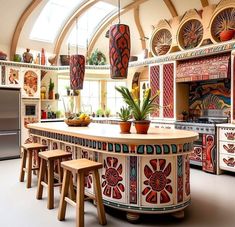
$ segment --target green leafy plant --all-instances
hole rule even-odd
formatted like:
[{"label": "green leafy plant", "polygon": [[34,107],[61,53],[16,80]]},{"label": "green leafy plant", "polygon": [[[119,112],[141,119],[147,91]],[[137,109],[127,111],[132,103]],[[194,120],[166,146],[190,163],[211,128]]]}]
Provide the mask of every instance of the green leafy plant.
[{"label": "green leafy plant", "polygon": [[53,83],[51,78],[50,77],[49,87],[49,91],[52,91],[54,88],[54,81]]},{"label": "green leafy plant", "polygon": [[104,110],[100,108],[100,109],[97,110],[96,113],[97,116],[101,116],[104,115]]},{"label": "green leafy plant", "polygon": [[111,112],[111,110],[107,108],[104,112],[106,117],[109,117]]},{"label": "green leafy plant", "polygon": [[106,63],[106,58],[104,54],[100,51],[97,48],[91,55],[88,59],[87,61],[89,65],[105,65]]},{"label": "green leafy plant", "polygon": [[147,119],[149,114],[155,110],[157,107],[158,109],[158,105],[154,103],[154,100],[159,96],[159,92],[152,96],[151,93],[151,89],[149,88],[145,90],[143,101],[141,102],[138,96],[139,92],[137,87],[131,90],[133,91],[131,93],[128,89],[128,88],[122,86],[120,87],[115,87],[116,90],[122,94],[123,99],[128,106],[134,119],[138,121]]},{"label": "green leafy plant", "polygon": [[129,108],[122,107],[121,106],[120,111],[118,114],[121,120],[124,121],[128,121],[131,117],[131,112]]}]

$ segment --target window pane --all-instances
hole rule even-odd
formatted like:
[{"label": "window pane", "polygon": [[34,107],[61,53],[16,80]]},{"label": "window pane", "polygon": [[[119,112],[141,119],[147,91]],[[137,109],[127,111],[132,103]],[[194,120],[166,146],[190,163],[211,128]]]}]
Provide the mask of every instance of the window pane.
[{"label": "window pane", "polygon": [[34,25],[32,30],[30,34],[30,39],[43,40],[41,41],[53,42],[58,34],[59,31],[65,22],[75,9],[79,7],[79,5],[85,0],[49,0],[48,2],[42,10]]},{"label": "window pane", "polygon": [[[75,23],[74,27],[71,32],[67,41],[69,43],[73,45],[78,45],[82,47],[86,47],[86,41],[89,40],[97,27],[105,18],[108,14],[109,15],[112,11],[117,10],[117,7],[105,2],[98,2],[91,7],[79,18],[77,24],[78,36],[78,38],[76,34],[76,25]],[[95,14],[95,18],[94,20],[94,16]],[[77,37],[77,40],[76,41],[76,37]]]}]

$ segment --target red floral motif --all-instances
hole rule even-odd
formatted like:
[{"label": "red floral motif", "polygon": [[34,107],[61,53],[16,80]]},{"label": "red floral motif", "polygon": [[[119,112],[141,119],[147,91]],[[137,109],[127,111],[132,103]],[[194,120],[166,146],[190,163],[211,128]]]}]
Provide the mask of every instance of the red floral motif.
[{"label": "red floral motif", "polygon": [[223,145],[223,148],[229,153],[235,153],[235,148],[234,144],[226,144],[228,145]]},{"label": "red floral motif", "polygon": [[234,140],[235,138],[235,133],[231,132],[227,132],[226,134],[225,132],[225,136],[226,136],[228,140]]},{"label": "red floral motif", "polygon": [[118,159],[113,157],[107,157],[104,161],[105,174],[101,176],[104,180],[102,184],[102,188],[104,188],[103,193],[105,195],[108,197],[112,197],[115,199],[121,199],[122,197],[121,191],[122,192],[126,191],[124,185],[120,182],[124,179],[120,176],[122,173],[123,169],[121,164],[118,165]]},{"label": "red floral motif", "polygon": [[166,160],[164,159],[153,159],[149,161],[151,166],[145,165],[144,169],[144,173],[147,179],[149,180],[144,180],[144,184],[148,186],[142,191],[142,195],[147,195],[145,200],[149,203],[155,204],[159,203],[158,200],[158,193],[160,193],[160,203],[167,203],[171,201],[169,194],[172,194],[172,187],[170,184],[172,179],[166,178],[170,175],[171,171],[171,163],[169,163],[166,167]]}]

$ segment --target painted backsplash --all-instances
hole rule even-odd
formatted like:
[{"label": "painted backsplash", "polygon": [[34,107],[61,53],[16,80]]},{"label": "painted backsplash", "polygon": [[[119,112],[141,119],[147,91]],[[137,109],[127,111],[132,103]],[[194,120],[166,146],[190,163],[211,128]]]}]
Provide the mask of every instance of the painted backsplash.
[{"label": "painted backsplash", "polygon": [[201,81],[199,82],[191,83],[189,89],[189,109],[191,113],[193,113],[197,112],[198,115],[200,115],[201,110],[214,109],[222,109],[225,114],[230,110],[231,102],[231,87],[230,80],[224,80],[222,81],[215,81],[205,82]]}]

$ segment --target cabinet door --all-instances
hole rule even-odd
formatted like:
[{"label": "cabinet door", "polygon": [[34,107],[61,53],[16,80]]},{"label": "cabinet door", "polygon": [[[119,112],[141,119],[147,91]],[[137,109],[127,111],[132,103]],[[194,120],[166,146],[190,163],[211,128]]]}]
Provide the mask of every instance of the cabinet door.
[{"label": "cabinet door", "polygon": [[174,118],[174,64],[172,63],[168,63],[170,64],[164,64],[163,67],[163,117],[166,118]]},{"label": "cabinet door", "polygon": [[[160,66],[158,65],[154,65],[156,66],[151,66],[150,69],[150,86],[152,90],[152,93],[153,95],[157,93],[157,92],[160,88]],[[154,111],[151,115],[151,117],[159,117],[160,113],[159,114],[159,110]],[[160,98],[158,97],[156,98],[154,103],[158,105],[160,105]]]}]

